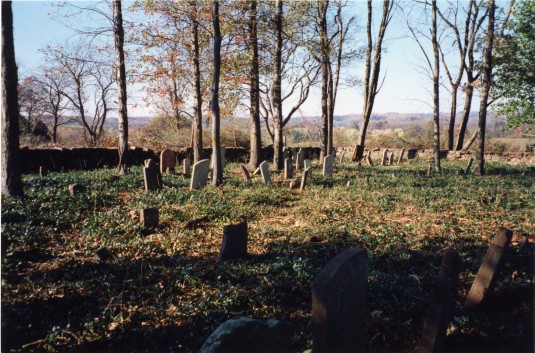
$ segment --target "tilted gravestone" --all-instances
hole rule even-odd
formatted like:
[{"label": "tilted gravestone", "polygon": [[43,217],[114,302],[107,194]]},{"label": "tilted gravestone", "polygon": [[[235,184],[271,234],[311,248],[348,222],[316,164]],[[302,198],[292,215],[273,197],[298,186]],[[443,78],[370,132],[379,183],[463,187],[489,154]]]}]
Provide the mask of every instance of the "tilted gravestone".
[{"label": "tilted gravestone", "polygon": [[140,213],[140,217],[141,221],[143,227],[148,228],[150,228],[158,226],[159,222],[159,212],[158,208],[144,208],[146,209],[141,209]]},{"label": "tilted gravestone", "polygon": [[236,225],[228,225],[223,228],[223,238],[222,245],[220,251],[219,257],[219,261],[223,261],[246,256],[247,254],[247,248],[248,234],[247,225],[246,221]]},{"label": "tilted gravestone", "polygon": [[302,191],[305,189],[307,180],[312,169],[310,168],[303,170],[302,179],[301,177],[300,191]]},{"label": "tilted gravestone", "polygon": [[432,295],[429,310],[425,321],[419,349],[419,353],[428,353],[440,351],[447,332],[448,325],[452,315],[454,301],[457,290],[457,283],[461,260],[459,254],[452,249],[448,249],[444,254],[438,277],[438,282]]},{"label": "tilted gravestone", "polygon": [[145,190],[148,191],[153,191],[157,190],[161,188],[161,175],[159,172],[158,167],[155,162],[151,159],[147,159],[145,162],[145,166],[143,169],[144,180]]},{"label": "tilted gravestone", "polygon": [[251,177],[248,169],[246,165],[242,164],[240,164],[240,167],[242,171],[245,181],[249,182],[251,181]]},{"label": "tilted gravestone", "polygon": [[331,177],[333,173],[334,165],[334,157],[333,155],[329,155],[325,157],[324,156],[323,165],[323,176],[327,176]]},{"label": "tilted gravestone", "polygon": [[300,170],[303,169],[304,166],[305,152],[303,148],[300,148],[298,152],[297,151],[296,166],[296,170]]},{"label": "tilted gravestone", "polygon": [[314,280],[312,287],[312,316],[313,352],[361,352],[366,350],[366,337],[365,332],[366,328],[367,308],[366,310],[368,259],[367,252],[363,249],[352,248],[342,252],[330,261]]},{"label": "tilted gravestone", "polygon": [[207,185],[209,170],[210,164],[210,160],[205,159],[196,163],[193,167],[193,171],[190,184],[190,190],[199,190],[203,188]]},{"label": "tilted gravestone", "polygon": [[402,163],[403,156],[405,152],[405,150],[403,147],[402,149],[399,156],[397,161],[397,165],[400,165],[401,161]]},{"label": "tilted gravestone", "polygon": [[497,277],[498,272],[503,264],[506,255],[512,238],[512,231],[501,226],[490,245],[476,276],[464,305],[464,309],[471,309],[477,306],[483,302],[489,293],[493,290]]},{"label": "tilted gravestone", "polygon": [[285,179],[289,179],[293,178],[293,170],[292,159],[288,158],[287,157],[284,161],[284,177]]},{"label": "tilted gravestone", "polygon": [[267,161],[263,161],[259,166],[263,181],[266,184],[271,184],[271,178]]},{"label": "tilted gravestone", "polygon": [[185,176],[189,176],[191,172],[191,162],[189,158],[185,158],[187,159],[184,159],[182,164],[183,170],[183,175]]},{"label": "tilted gravestone", "polygon": [[161,151],[160,156],[160,171],[163,175],[163,173],[168,171],[169,170],[173,170],[176,164],[176,161],[175,154],[172,150],[168,149],[165,149]]}]

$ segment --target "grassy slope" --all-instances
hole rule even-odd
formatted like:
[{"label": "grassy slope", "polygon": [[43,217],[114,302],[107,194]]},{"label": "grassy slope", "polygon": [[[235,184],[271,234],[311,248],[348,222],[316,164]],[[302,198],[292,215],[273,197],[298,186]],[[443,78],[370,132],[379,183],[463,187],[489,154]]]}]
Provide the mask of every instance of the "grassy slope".
[{"label": "grassy slope", "polygon": [[[32,174],[24,178],[26,197],[25,201],[2,200],[2,351],[13,349],[60,351],[169,351],[195,351],[219,323],[236,316],[250,316],[261,319],[276,318],[290,321],[296,329],[295,351],[311,347],[311,281],[332,257],[348,247],[364,246],[370,255],[368,341],[370,351],[415,351],[444,249],[452,247],[464,257],[454,318],[448,330],[447,349],[457,351],[533,350],[533,250],[520,249],[517,243],[522,236],[535,237],[535,179],[526,173],[528,168],[488,164],[489,177],[459,177],[460,164],[445,162],[443,175],[416,176],[427,168],[424,162],[414,161],[402,167],[374,167],[338,166],[333,178],[323,178],[316,167],[311,184],[303,193],[287,188],[288,183],[266,186],[259,183],[244,184],[236,164],[227,165],[226,184],[220,188],[208,187],[201,192],[189,192],[188,181],[178,176],[163,176],[167,186],[157,193],[144,193],[140,167],[118,181],[109,183],[113,170],[51,174],[43,178]],[[500,225],[514,230],[513,246],[492,300],[480,312],[464,312],[462,305],[492,236]],[[223,225],[248,220],[250,258],[217,264]],[[160,227],[151,231],[143,230],[138,221],[140,207],[160,207]],[[85,193],[70,198],[66,187],[76,181],[89,187]],[[101,264],[94,252],[106,246],[117,258]],[[302,244],[306,235],[315,235],[325,241],[320,244]],[[204,219],[196,229],[183,229],[191,219]]]}]

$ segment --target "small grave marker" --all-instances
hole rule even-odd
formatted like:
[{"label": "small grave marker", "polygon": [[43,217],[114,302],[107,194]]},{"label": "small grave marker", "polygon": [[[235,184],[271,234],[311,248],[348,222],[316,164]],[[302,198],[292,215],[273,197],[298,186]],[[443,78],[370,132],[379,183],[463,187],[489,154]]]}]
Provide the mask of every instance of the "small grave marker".
[{"label": "small grave marker", "polygon": [[189,158],[185,158],[187,159],[184,159],[182,164],[183,174],[185,176],[189,176],[191,172],[191,162]]},{"label": "small grave marker", "polygon": [[369,150],[366,156],[366,159],[367,163],[370,167],[374,165],[373,164],[371,157],[371,150]]},{"label": "small grave marker", "polygon": [[329,155],[325,157],[323,161],[323,176],[327,176],[331,177],[333,173],[334,163],[334,157],[333,155]]},{"label": "small grave marker", "polygon": [[190,185],[190,190],[199,190],[203,188],[207,185],[209,170],[210,164],[210,160],[204,159],[194,164],[193,169]]},{"label": "small grave marker", "polygon": [[308,175],[311,171],[311,168],[309,168],[304,170],[302,175],[300,187],[300,191],[303,191],[305,189],[308,176]]},{"label": "small grave marker", "polygon": [[389,156],[389,160],[388,164],[389,166],[393,165],[394,156],[394,152],[392,151]]},{"label": "small grave marker", "polygon": [[312,174],[312,167],[311,160],[309,159],[305,159],[303,163],[304,167],[305,170],[309,169],[309,172],[311,176]]},{"label": "small grave marker", "polygon": [[341,165],[344,161],[345,153],[346,155],[345,151],[342,151],[341,155],[340,153],[340,158],[339,162]]},{"label": "small grave marker", "polygon": [[368,259],[367,252],[363,249],[352,248],[342,252],[332,259],[320,273],[315,278],[312,287],[312,314],[313,352],[351,352],[366,351],[366,338],[365,334],[366,326],[367,308],[366,310]]},{"label": "small grave marker", "polygon": [[156,208],[144,208],[146,209],[141,209],[140,213],[140,217],[141,221],[143,227],[148,228],[150,228],[157,227],[159,223],[159,210]]},{"label": "small grave marker", "polygon": [[160,156],[160,171],[163,175],[164,172],[168,172],[168,168],[169,169],[173,170],[176,164],[175,154],[172,150],[168,149],[165,149],[161,151]]},{"label": "small grave marker", "polygon": [[386,164],[387,157],[388,151],[388,149],[384,149],[382,156],[381,163],[382,166],[385,166]]},{"label": "small grave marker", "polygon": [[263,161],[259,166],[262,177],[263,180],[265,184],[271,184],[271,178],[267,161]]},{"label": "small grave marker", "polygon": [[251,177],[249,172],[247,166],[243,164],[240,164],[240,165],[244,178],[246,182],[250,182],[251,181]]},{"label": "small grave marker", "polygon": [[287,179],[292,179],[293,177],[293,170],[292,159],[288,158],[287,157],[284,161],[284,178]]},{"label": "small grave marker", "polygon": [[512,238],[512,231],[501,226],[490,245],[476,276],[464,305],[464,309],[471,309],[482,303],[489,293],[493,290],[497,277],[498,272],[503,264],[506,255]]},{"label": "small grave marker", "polygon": [[145,190],[148,191],[153,191],[157,190],[161,187],[161,183],[160,174],[157,166],[155,162],[151,159],[147,159],[145,162],[145,166],[143,169],[144,180]]},{"label": "small grave marker", "polygon": [[296,170],[300,170],[303,169],[304,165],[304,161],[305,153],[303,149],[304,148],[300,148],[297,154],[296,163]]},{"label": "small grave marker", "polygon": [[405,150],[403,147],[398,158],[397,165],[400,165],[401,161],[402,163],[403,156],[405,152]]},{"label": "small grave marker", "polygon": [[247,223],[243,222],[236,225],[228,225],[223,228],[223,239],[221,248],[219,256],[219,261],[223,261],[237,258],[242,257],[247,255],[247,246],[248,236]]}]

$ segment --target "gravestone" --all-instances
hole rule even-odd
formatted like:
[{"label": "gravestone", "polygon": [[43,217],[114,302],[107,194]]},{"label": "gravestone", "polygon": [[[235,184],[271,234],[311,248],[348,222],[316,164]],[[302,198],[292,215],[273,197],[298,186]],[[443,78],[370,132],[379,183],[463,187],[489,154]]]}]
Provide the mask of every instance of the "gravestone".
[{"label": "gravestone", "polygon": [[194,164],[193,169],[190,185],[190,190],[199,190],[203,188],[207,185],[209,170],[210,164],[210,160],[204,159]]},{"label": "gravestone", "polygon": [[247,255],[247,246],[248,236],[247,225],[246,221],[236,225],[228,225],[223,228],[223,239],[220,251],[219,257],[219,261],[223,261],[238,258],[243,257]]},{"label": "gravestone", "polygon": [[371,157],[371,150],[369,150],[366,156],[366,159],[367,163],[370,167],[374,165],[373,164]]},{"label": "gravestone", "polygon": [[464,171],[464,175],[469,175],[470,173],[471,168],[474,161],[474,158],[472,157],[470,158],[465,170]]},{"label": "gravestone", "polygon": [[300,170],[303,169],[304,165],[304,161],[305,153],[303,148],[300,148],[298,152],[297,151],[296,166],[296,170]]},{"label": "gravestone", "polygon": [[341,165],[344,161],[344,158],[346,153],[343,151],[342,151],[340,155],[340,159],[339,162]]},{"label": "gravestone", "polygon": [[389,161],[388,163],[390,166],[393,165],[394,156],[394,152],[392,151],[389,156]]},{"label": "gravestone", "polygon": [[189,158],[185,158],[187,159],[184,159],[182,164],[183,174],[185,176],[189,176],[191,172],[191,162]]},{"label": "gravestone", "polygon": [[464,305],[464,309],[471,309],[477,306],[483,302],[489,293],[491,293],[497,279],[497,275],[504,262],[512,237],[512,231],[501,226],[490,245],[476,276]]},{"label": "gravestone", "polygon": [[287,157],[284,161],[284,178],[287,179],[292,179],[293,177],[293,170],[292,159],[288,158]]},{"label": "gravestone", "polygon": [[454,301],[457,290],[457,283],[461,260],[459,254],[452,249],[448,249],[444,254],[438,277],[438,282],[432,295],[428,312],[424,325],[422,336],[420,342],[419,353],[428,353],[440,351],[447,332],[448,325],[452,315]]},{"label": "gravestone", "polygon": [[85,191],[85,187],[82,185],[77,183],[73,183],[68,186],[68,189],[71,196],[73,196],[84,191]]},{"label": "gravestone", "polygon": [[398,158],[397,165],[400,165],[401,161],[402,163],[403,156],[405,152],[405,150],[403,147]]},{"label": "gravestone", "polygon": [[300,191],[302,191],[305,189],[308,176],[312,169],[310,168],[303,170],[302,179],[301,177]]},{"label": "gravestone", "polygon": [[312,167],[311,160],[309,159],[305,159],[303,163],[304,169],[305,170],[309,169],[309,176],[313,175],[312,174]]},{"label": "gravestone", "polygon": [[271,178],[267,161],[263,161],[259,166],[263,181],[266,184],[271,184]]},{"label": "gravestone", "polygon": [[329,155],[325,157],[323,161],[323,176],[325,176],[332,177],[334,165],[334,157],[333,155]]},{"label": "gravestone", "polygon": [[159,222],[159,212],[158,208],[144,208],[146,209],[141,209],[140,213],[140,217],[141,221],[143,227],[148,228],[150,228],[158,226]]},{"label": "gravestone", "polygon": [[330,261],[314,280],[312,287],[312,314],[313,352],[363,352],[366,348],[366,337],[365,332],[366,328],[367,308],[366,310],[368,259],[367,252],[363,249],[352,248],[342,252]]},{"label": "gravestone", "polygon": [[143,169],[144,180],[145,190],[148,191],[153,191],[158,190],[161,186],[161,174],[160,174],[156,163],[151,159],[146,159],[145,162],[145,166]]},{"label": "gravestone", "polygon": [[240,165],[244,178],[246,182],[250,182],[251,181],[251,177],[249,172],[247,166],[243,164],[240,164]]},{"label": "gravestone", "polygon": [[382,156],[381,162],[381,166],[385,166],[386,164],[387,157],[388,151],[388,149],[384,149]]},{"label": "gravestone", "polygon": [[160,156],[160,171],[163,175],[164,172],[168,172],[168,169],[173,170],[176,164],[175,153],[171,150],[169,149],[165,149],[161,151]]}]

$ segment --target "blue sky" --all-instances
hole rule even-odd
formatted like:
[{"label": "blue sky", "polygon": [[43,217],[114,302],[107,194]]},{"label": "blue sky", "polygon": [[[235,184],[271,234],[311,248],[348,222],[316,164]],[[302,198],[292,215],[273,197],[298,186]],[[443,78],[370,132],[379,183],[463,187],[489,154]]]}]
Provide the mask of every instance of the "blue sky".
[{"label": "blue sky", "polygon": [[[382,73],[387,75],[382,89],[376,99],[374,111],[380,113],[392,112],[407,113],[425,113],[433,111],[430,106],[432,98],[429,92],[431,81],[417,70],[415,63],[422,59],[421,53],[412,39],[404,37],[406,30],[399,19],[395,19],[390,27],[385,44],[387,51],[383,56]],[[41,64],[42,56],[38,50],[49,44],[60,43],[70,37],[73,33],[69,29],[60,24],[50,16],[54,9],[51,3],[42,1],[15,1],[13,5],[15,46],[16,56],[21,75],[30,73]],[[361,88],[357,87],[343,88],[339,93],[335,113],[336,115],[361,113],[362,101]],[[318,93],[316,89],[300,112],[304,115],[321,115],[321,107]],[[365,27],[364,19],[365,3],[357,1],[356,6],[363,8],[358,19],[360,27]],[[441,105],[441,111],[449,111],[448,94],[444,91]],[[356,64],[348,70],[361,77],[363,73],[363,68],[361,64]],[[150,110],[129,108],[129,113],[133,115],[141,115],[150,114]],[[374,5],[379,13],[381,3],[376,1]],[[477,107],[476,101],[472,107]]]}]

